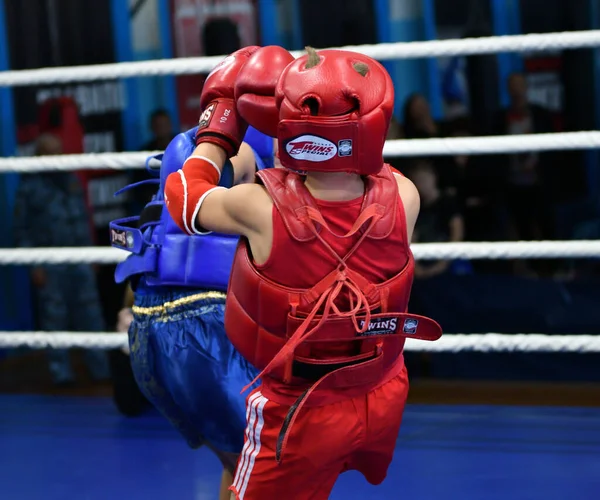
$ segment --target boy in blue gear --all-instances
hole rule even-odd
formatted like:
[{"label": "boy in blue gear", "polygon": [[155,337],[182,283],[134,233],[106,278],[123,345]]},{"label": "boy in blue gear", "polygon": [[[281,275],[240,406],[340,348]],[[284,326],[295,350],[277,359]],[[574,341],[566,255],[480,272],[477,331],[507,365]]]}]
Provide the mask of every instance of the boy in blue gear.
[{"label": "boy in blue gear", "polygon": [[[217,454],[224,467],[221,489],[221,498],[229,498],[228,488],[244,441],[245,418],[245,398],[239,390],[253,380],[258,373],[232,346],[224,331],[224,307],[229,276],[238,238],[214,233],[187,236],[174,223],[164,205],[164,182],[169,174],[180,169],[194,150],[196,128],[175,137],[162,156],[159,191],[140,216],[114,221],[111,225],[111,245],[133,252],[117,268],[115,275],[117,283],[130,279],[135,293],[132,322],[129,328],[130,357],[134,376],[143,394],[181,433],[192,449],[206,444]],[[253,181],[256,170],[273,167],[274,140],[250,128],[239,152],[224,169],[220,184],[225,187]]]}]

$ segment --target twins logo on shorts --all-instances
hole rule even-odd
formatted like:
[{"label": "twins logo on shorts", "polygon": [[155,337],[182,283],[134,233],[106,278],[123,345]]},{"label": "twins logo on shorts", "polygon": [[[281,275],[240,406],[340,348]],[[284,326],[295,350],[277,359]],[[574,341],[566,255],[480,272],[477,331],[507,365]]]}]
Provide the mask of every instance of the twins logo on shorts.
[{"label": "twins logo on shorts", "polygon": [[200,117],[199,122],[199,129],[201,129],[205,128],[209,125],[216,106],[216,104],[212,103],[206,108]]},{"label": "twins logo on shorts", "polygon": [[[398,325],[398,318],[394,317],[388,318],[377,318],[370,321],[367,330],[357,335],[361,336],[382,335],[392,334],[395,333]],[[361,320],[359,323],[359,327],[362,329],[365,325],[365,320]]]}]

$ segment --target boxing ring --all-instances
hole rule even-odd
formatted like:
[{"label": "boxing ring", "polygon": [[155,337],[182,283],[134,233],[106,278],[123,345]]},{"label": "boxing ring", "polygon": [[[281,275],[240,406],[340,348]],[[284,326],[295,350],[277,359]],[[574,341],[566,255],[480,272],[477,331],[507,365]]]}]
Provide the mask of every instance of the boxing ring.
[{"label": "boxing ring", "polygon": [[[343,474],[334,490],[331,499],[397,498],[423,500],[438,498],[485,499],[591,499],[600,497],[600,408],[408,405],[393,462],[385,484],[375,489],[356,473]],[[0,395],[0,493],[4,499],[110,499],[215,498],[221,466],[207,449],[191,451],[165,420],[153,413],[132,420],[121,417],[108,399]],[[590,48],[600,47],[600,31],[575,32],[345,47],[384,61],[394,59]],[[387,141],[385,156],[404,156],[508,153],[599,148],[600,131],[515,136]],[[0,87],[148,76],[173,75],[208,72],[221,58],[212,57],[0,72]],[[545,335],[530,331],[512,335],[492,332],[483,334],[447,334],[435,343],[407,341],[406,351],[547,352],[600,353],[600,335]],[[525,242],[413,244],[415,259],[600,258],[600,241],[529,241]],[[30,173],[62,170],[143,168],[150,152],[136,152],[0,159],[0,172]],[[117,333],[65,332],[0,332],[0,348],[120,348],[127,344],[127,335]],[[118,263],[129,254],[109,247],[72,248],[0,249],[0,265],[21,265],[75,263]]]}]

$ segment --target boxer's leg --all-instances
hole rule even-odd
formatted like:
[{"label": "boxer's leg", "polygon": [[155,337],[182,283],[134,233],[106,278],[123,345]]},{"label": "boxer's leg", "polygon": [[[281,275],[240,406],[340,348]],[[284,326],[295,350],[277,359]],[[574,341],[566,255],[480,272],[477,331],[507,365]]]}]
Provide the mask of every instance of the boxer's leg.
[{"label": "boxer's leg", "polygon": [[360,471],[370,484],[377,485],[383,482],[387,474],[388,468],[392,460],[400,428],[409,386],[406,368],[405,366],[400,374],[378,388],[359,398],[355,398],[357,407],[363,415],[365,429],[364,440],[361,446],[352,456],[348,468]]},{"label": "boxer's leg", "polygon": [[233,473],[228,470],[229,469],[224,469],[222,474],[219,492],[219,500],[229,500],[230,496],[230,492],[229,489],[233,482]]},{"label": "boxer's leg", "polygon": [[[204,292],[188,292],[163,298],[162,304],[171,304],[157,316],[157,301],[137,299],[133,314],[139,319],[145,311],[153,320],[146,325],[147,339],[140,343],[140,334],[132,332],[132,356],[138,368],[151,365],[154,377],[164,389],[161,398],[154,398],[154,403],[184,435],[190,445],[200,437],[219,458],[224,467],[220,497],[226,500],[229,496],[228,490],[239,454],[242,448],[245,423],[245,410],[244,397],[240,392],[245,385],[251,382],[258,372],[232,347],[223,327],[225,300],[224,295]],[[145,346],[152,345],[153,362],[140,359]]]},{"label": "boxer's leg", "polygon": [[[156,306],[138,306],[138,312],[134,312],[134,319],[131,324],[128,332],[129,338],[131,367],[139,389],[145,397],[184,437],[191,448],[199,448],[204,441],[197,431],[189,417],[178,404],[173,397],[168,383],[169,379],[165,372],[165,357],[168,358],[169,353],[164,351],[157,345],[155,336],[157,332],[154,324],[160,316],[154,314],[146,313],[144,309]],[[136,303],[141,304],[149,304],[148,297],[142,297],[139,301],[136,296]],[[163,301],[160,297],[151,297],[158,298],[157,302]]]},{"label": "boxer's leg", "polygon": [[[69,299],[69,311],[73,330],[98,332],[107,331],[102,311],[95,273],[92,267],[88,265],[73,266],[68,286],[70,290]],[[87,367],[94,380],[104,380],[109,378],[110,372],[107,351],[98,349],[85,349],[85,356]]]},{"label": "boxer's leg", "polygon": [[[180,431],[191,446],[200,439],[216,453],[226,470],[232,472],[243,444],[243,434],[245,426],[245,402],[240,390],[258,374],[234,349],[223,330],[225,294],[186,291],[185,293],[170,293],[160,297],[137,294],[133,310],[135,319],[130,330],[130,343],[133,368],[143,392]],[[228,480],[228,474],[223,475],[223,484]]]},{"label": "boxer's leg", "polygon": [[257,372],[233,347],[224,330],[224,298],[220,299],[205,299],[190,304],[173,316],[177,321],[164,326],[166,332],[156,344],[163,343],[162,349],[169,350],[169,342],[176,342],[177,348],[168,359],[171,364],[170,374],[177,372],[177,377],[171,377],[169,386],[173,397],[192,419],[212,449],[218,452],[221,461],[232,470],[235,465],[235,460],[243,445],[243,434],[245,426],[245,395],[241,395],[242,388],[253,380]]},{"label": "boxer's leg", "polygon": [[249,395],[247,405],[247,424],[244,447],[235,472],[231,498],[237,500],[260,500],[268,498],[292,500],[327,500],[338,476],[346,469],[346,459],[360,444],[364,430],[361,418],[357,413],[352,399],[318,407],[304,407],[289,431],[288,441],[281,457],[281,463],[277,462],[276,452],[280,431],[291,407],[268,400],[258,388]]}]

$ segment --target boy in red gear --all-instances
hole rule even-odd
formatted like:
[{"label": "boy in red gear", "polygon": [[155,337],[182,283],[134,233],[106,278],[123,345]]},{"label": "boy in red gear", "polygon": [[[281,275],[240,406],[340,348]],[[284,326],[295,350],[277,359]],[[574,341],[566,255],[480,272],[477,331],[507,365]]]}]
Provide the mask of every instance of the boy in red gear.
[{"label": "boy in red gear", "polygon": [[[352,469],[360,470],[373,485],[383,481],[391,461],[407,395],[408,382],[402,354],[405,337],[434,341],[442,334],[438,324],[429,319],[406,314],[414,266],[409,244],[420,206],[415,185],[383,163],[382,151],[393,108],[393,87],[389,76],[379,63],[359,53],[309,50],[309,54],[291,63],[288,52],[278,47],[244,49],[231,55],[214,70],[205,83],[197,149],[182,170],[170,176],[164,189],[169,212],[182,229],[191,234],[214,231],[245,236],[238,248],[230,280],[225,319],[228,336],[240,353],[261,370],[262,385],[248,396],[246,438],[232,487],[232,499],[326,499],[340,473]],[[284,168],[258,174],[260,184],[239,185],[227,190],[217,187],[223,162],[237,153],[247,123],[278,139],[280,160]]]}]

